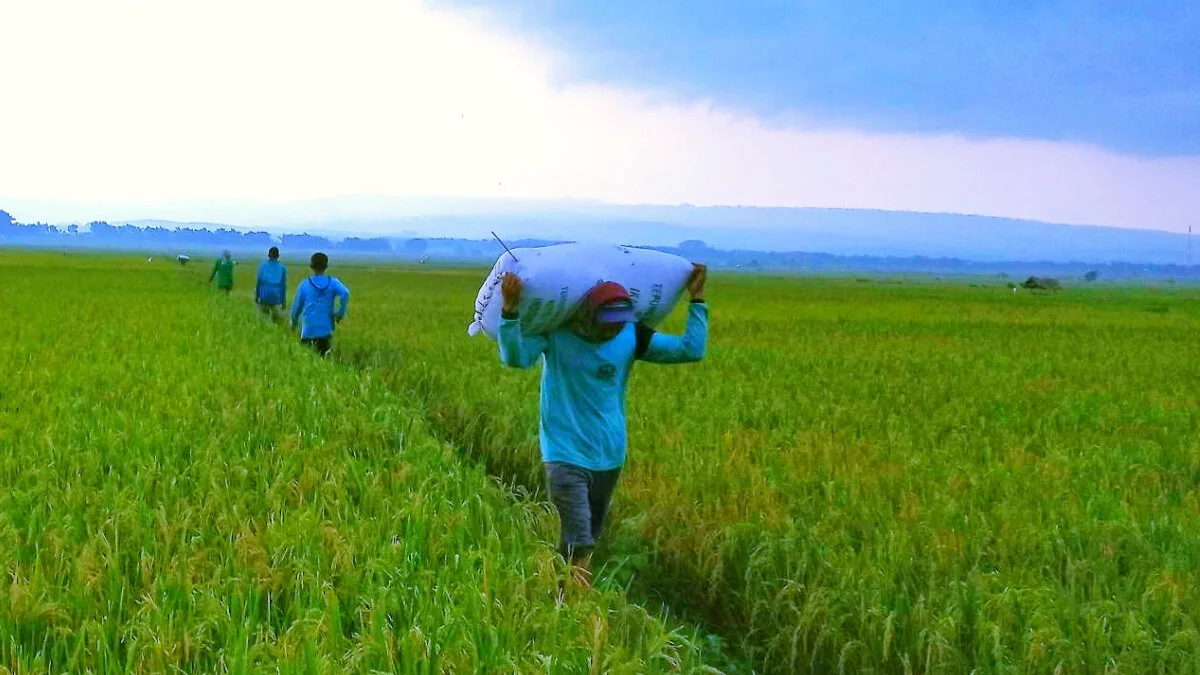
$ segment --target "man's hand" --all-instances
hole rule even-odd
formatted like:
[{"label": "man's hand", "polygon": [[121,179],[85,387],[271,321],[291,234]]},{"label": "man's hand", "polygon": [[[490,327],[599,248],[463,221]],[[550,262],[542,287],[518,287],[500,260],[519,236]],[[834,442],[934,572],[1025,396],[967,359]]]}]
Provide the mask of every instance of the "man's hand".
[{"label": "man's hand", "polygon": [[523,282],[518,276],[512,273],[507,273],[502,277],[501,287],[501,291],[503,299],[502,311],[506,314],[513,314],[517,312],[519,307],[523,290]]},{"label": "man's hand", "polygon": [[704,290],[707,274],[707,269],[706,265],[700,264],[693,264],[693,269],[687,283],[687,288],[690,295],[693,300],[704,301]]}]

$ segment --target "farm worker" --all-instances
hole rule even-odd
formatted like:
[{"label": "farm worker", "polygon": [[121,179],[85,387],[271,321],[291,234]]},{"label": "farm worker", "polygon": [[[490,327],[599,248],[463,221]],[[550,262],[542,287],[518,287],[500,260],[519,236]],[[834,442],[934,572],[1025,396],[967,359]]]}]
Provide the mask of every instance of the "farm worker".
[{"label": "farm worker", "polygon": [[217,280],[217,287],[222,290],[228,295],[231,291],[233,286],[234,270],[235,266],[229,250],[224,250],[222,257],[215,260],[209,280],[210,284],[215,276]]},{"label": "farm worker", "polygon": [[601,533],[611,498],[626,457],[626,388],[632,365],[637,360],[667,364],[701,361],[706,352],[708,309],[703,298],[707,267],[696,264],[687,285],[691,300],[683,336],[665,335],[638,322],[629,292],[616,282],[603,282],[591,289],[567,325],[546,335],[523,335],[518,314],[524,283],[511,272],[502,279],[502,317],[498,331],[500,359],[505,366],[526,369],[542,358],[543,370],[541,385],[539,441],[550,497],[560,515],[560,553],[572,565],[576,578],[588,585],[590,555]]},{"label": "farm worker", "polygon": [[268,252],[268,260],[260,265],[257,276],[255,296],[255,301],[261,313],[276,322],[280,321],[286,304],[287,268],[279,262],[279,248],[272,246]]},{"label": "farm worker", "polygon": [[[301,341],[313,348],[323,357],[331,351],[331,340],[335,325],[346,316],[350,295],[348,288],[337,278],[326,275],[328,256],[318,251],[312,255],[310,262],[312,275],[298,285],[291,309],[291,325],[294,329],[301,324]],[[341,302],[335,308],[335,301],[339,297]]]}]

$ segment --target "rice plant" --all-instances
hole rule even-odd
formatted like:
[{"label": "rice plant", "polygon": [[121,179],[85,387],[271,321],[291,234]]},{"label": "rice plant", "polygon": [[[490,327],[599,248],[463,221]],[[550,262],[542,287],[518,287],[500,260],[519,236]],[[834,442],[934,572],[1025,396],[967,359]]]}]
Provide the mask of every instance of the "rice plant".
[{"label": "rice plant", "polygon": [[10,330],[0,360],[0,587],[0,671],[18,673],[222,672],[565,673],[709,672],[725,661],[699,632],[627,601],[619,590],[578,591],[558,602],[558,583],[565,575],[546,536],[553,524],[544,505],[520,499],[429,432],[415,401],[354,367],[317,358],[287,334],[255,317],[244,278],[229,298],[206,289],[201,268],[146,263],[141,256],[94,256],[0,252],[0,274]]},{"label": "rice plant", "polygon": [[[712,328],[708,360],[692,369],[635,369],[630,394],[630,461],[615,503],[614,524],[603,559],[610,583],[695,616],[762,672],[1178,673],[1200,671],[1200,400],[1200,295],[1195,290],[1103,287],[1045,295],[1021,294],[995,283],[855,283],[851,280],[716,276],[710,281]],[[361,304],[339,338],[338,359],[416,405],[431,432],[506,481],[535,491],[541,483],[536,446],[538,374],[500,370],[493,342],[464,335],[472,300],[484,271],[362,267],[342,272]]]}]

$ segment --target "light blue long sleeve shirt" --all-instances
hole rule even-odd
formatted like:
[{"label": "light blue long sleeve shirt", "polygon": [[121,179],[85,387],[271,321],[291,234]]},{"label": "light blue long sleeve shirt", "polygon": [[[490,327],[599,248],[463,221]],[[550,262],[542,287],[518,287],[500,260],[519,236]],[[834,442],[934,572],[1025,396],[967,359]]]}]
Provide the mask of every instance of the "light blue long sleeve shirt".
[{"label": "light blue long sleeve shirt", "polygon": [[255,297],[257,303],[265,305],[286,305],[287,273],[286,267],[277,260],[267,260],[260,265],[257,276]]},{"label": "light blue long sleeve shirt", "polygon": [[[298,284],[291,309],[291,324],[294,328],[298,324],[302,325],[301,335],[302,339],[311,339],[328,337],[332,335],[335,323],[346,315],[350,296],[348,288],[337,278],[325,275],[314,275]],[[334,302],[340,297],[340,304]]]},{"label": "light blue long sleeve shirt", "polygon": [[604,471],[621,467],[625,462],[627,441],[625,403],[628,378],[635,359],[668,364],[700,361],[706,354],[708,311],[704,302],[693,302],[689,307],[687,325],[683,336],[661,334],[641,325],[628,323],[616,337],[604,343],[590,343],[564,327],[543,336],[523,335],[517,318],[503,318],[498,331],[500,358],[505,366],[525,369],[542,359],[539,437],[543,462],[561,462],[596,471]]}]

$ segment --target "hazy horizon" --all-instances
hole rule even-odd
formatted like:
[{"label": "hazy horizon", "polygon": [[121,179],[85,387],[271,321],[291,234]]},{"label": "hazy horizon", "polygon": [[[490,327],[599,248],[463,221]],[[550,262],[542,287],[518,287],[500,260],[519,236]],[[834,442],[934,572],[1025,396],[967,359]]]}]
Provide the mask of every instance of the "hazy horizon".
[{"label": "hazy horizon", "polygon": [[132,206],[106,213],[104,206],[81,204],[69,205],[81,217],[57,221],[31,218],[22,211],[38,211],[38,204],[29,201],[6,205],[17,221],[47,221],[61,228],[69,222],[80,225],[93,220],[138,226],[232,228],[247,232],[264,231],[277,235],[306,233],[337,239],[353,237],[489,239],[494,231],[505,239],[576,240],[651,246],[675,246],[685,240],[702,240],[719,250],[798,251],[848,256],[953,258],[977,261],[1122,261],[1161,264],[1191,264],[1191,235],[1153,230],[1070,225],[966,215],[847,209],[670,206],[666,205],[621,206],[586,200],[526,200],[360,197],[271,204],[178,204],[155,211],[157,218],[122,216],[143,213]]},{"label": "hazy horizon", "polygon": [[[1081,228],[1107,228],[1184,233],[1190,231],[1188,222],[1177,228],[1157,227],[1125,227],[1095,223],[1071,223],[964,212],[861,208],[857,207],[763,206],[748,204],[636,203],[625,204],[585,198],[529,199],[494,197],[458,197],[446,195],[399,196],[375,194],[353,194],[306,199],[275,201],[244,199],[215,200],[207,199],[137,202],[47,200],[0,196],[0,207],[22,222],[42,222],[53,225],[82,224],[98,220],[114,222],[159,221],[214,224],[238,228],[284,229],[295,224],[310,226],[325,223],[333,229],[356,233],[389,235],[390,229],[378,229],[380,223],[404,219],[465,215],[587,215],[605,211],[690,209],[715,213],[729,211],[785,212],[790,211],[868,212],[940,217],[944,216],[989,219],[999,222],[1013,220]],[[1195,223],[1200,224],[1200,212]]]}]

